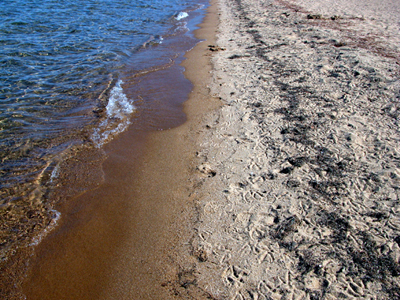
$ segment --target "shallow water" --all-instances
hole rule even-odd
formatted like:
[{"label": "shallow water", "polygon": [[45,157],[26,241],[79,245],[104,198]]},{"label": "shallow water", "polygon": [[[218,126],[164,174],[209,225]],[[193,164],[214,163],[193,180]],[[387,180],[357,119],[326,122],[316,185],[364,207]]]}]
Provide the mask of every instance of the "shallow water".
[{"label": "shallow water", "polygon": [[[144,1],[112,0],[56,1],[19,0],[15,1],[3,1],[0,13],[0,176],[0,258],[4,259],[19,246],[40,241],[38,237],[55,224],[60,214],[53,208],[59,198],[53,197],[52,190],[65,188],[69,197],[101,182],[101,163],[104,158],[102,147],[130,126],[136,126],[138,130],[157,130],[176,126],[185,119],[180,107],[190,90],[190,83],[184,80],[181,67],[176,66],[183,58],[183,53],[193,47],[197,41],[190,33],[201,17],[203,5],[197,1],[187,1],[183,2],[170,0]],[[177,75],[182,77],[178,82],[157,75],[172,67]],[[173,97],[165,97],[165,93],[175,93]]]}]

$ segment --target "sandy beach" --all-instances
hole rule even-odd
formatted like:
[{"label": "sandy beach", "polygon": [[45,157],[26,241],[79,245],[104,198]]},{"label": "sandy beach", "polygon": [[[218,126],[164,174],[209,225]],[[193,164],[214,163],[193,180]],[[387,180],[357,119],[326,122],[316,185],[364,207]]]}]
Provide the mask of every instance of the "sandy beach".
[{"label": "sandy beach", "polygon": [[203,24],[196,34],[203,41],[187,54],[185,76],[193,82],[194,88],[184,109],[189,121],[179,127],[149,134],[143,142],[146,151],[137,162],[132,162],[129,146],[136,137],[128,131],[108,147],[110,155],[104,166],[106,185],[79,197],[87,204],[83,210],[76,201],[63,209],[64,219],[57,229],[42,242],[31,259],[32,268],[21,286],[27,299],[245,299],[263,300],[305,299],[400,299],[400,128],[400,3],[392,1],[319,0],[219,0],[213,1]]},{"label": "sandy beach", "polygon": [[196,234],[192,244],[194,255],[198,255],[199,261],[196,265],[197,283],[216,299],[400,299],[399,175],[399,103],[400,97],[399,4],[392,1],[379,2],[367,1],[360,5],[355,1],[274,1],[220,0],[219,4],[220,20],[216,49],[222,49],[213,56],[213,75],[212,94],[221,98],[224,107],[207,116],[200,142],[198,170],[205,178],[198,192]]}]

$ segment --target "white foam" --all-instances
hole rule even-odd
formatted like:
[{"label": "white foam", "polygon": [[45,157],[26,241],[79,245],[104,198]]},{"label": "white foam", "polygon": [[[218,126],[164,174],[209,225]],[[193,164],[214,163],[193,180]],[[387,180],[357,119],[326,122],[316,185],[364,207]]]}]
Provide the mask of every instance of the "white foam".
[{"label": "white foam", "polygon": [[130,121],[130,116],[136,109],[131,100],[128,99],[124,92],[122,87],[123,81],[119,80],[111,91],[109,100],[106,109],[107,118],[101,122],[92,135],[92,139],[98,148],[109,141],[115,136],[126,130],[131,122]]},{"label": "white foam", "polygon": [[54,210],[49,211],[53,214],[53,216],[49,224],[43,231],[41,234],[33,238],[29,246],[37,246],[47,234],[53,230],[56,226],[61,216],[61,213],[55,210]]},{"label": "white foam", "polygon": [[57,178],[59,175],[59,165],[56,165],[56,166],[51,173],[50,179],[50,183],[53,183],[53,180]]},{"label": "white foam", "polygon": [[189,16],[187,12],[181,12],[174,18],[179,21],[180,20],[188,17]]},{"label": "white foam", "polygon": [[110,96],[106,109],[108,118],[117,118],[121,120],[125,119],[128,116],[132,113],[135,109],[134,105],[130,103],[130,102],[124,93],[121,84],[123,84],[122,80],[119,80],[111,91]]}]

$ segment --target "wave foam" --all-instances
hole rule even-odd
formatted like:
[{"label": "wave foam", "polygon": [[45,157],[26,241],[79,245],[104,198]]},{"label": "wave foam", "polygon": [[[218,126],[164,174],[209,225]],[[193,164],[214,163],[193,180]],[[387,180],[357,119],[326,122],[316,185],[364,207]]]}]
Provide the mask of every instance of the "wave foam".
[{"label": "wave foam", "polygon": [[33,238],[29,246],[35,246],[39,245],[43,238],[47,236],[47,234],[53,230],[57,225],[59,220],[61,217],[61,213],[53,209],[53,210],[50,211],[52,215],[52,218],[49,224],[43,231],[41,234]]},{"label": "wave foam", "polygon": [[109,141],[113,137],[126,130],[131,122],[130,121],[130,117],[132,113],[136,110],[135,106],[134,106],[124,93],[122,86],[123,82],[122,80],[119,80],[111,91],[109,100],[106,109],[107,119],[103,120],[96,129],[92,135],[92,139],[97,147],[101,147],[105,143]]},{"label": "wave foam", "polygon": [[122,120],[129,116],[135,109],[134,105],[130,103],[127,97],[124,93],[121,85],[124,83],[120,80],[116,83],[115,87],[111,90],[110,97],[107,107],[106,108],[108,118],[117,118]]},{"label": "wave foam", "polygon": [[181,12],[174,18],[179,21],[180,20],[188,17],[189,16],[187,12]]}]

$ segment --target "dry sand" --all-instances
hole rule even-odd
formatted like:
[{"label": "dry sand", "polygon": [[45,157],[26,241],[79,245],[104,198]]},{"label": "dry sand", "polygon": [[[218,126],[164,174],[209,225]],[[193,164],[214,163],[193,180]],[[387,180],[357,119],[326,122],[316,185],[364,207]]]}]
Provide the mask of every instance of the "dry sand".
[{"label": "dry sand", "polygon": [[196,233],[192,241],[192,253],[199,260],[186,270],[196,278],[183,283],[187,289],[199,288],[207,292],[212,299],[400,299],[400,198],[400,136],[399,132],[400,86],[400,14],[398,1],[323,1],[219,0],[220,22],[217,43],[209,49],[214,53],[212,95],[220,98],[224,106],[204,118],[197,157],[199,185],[196,190],[197,210]]}]

